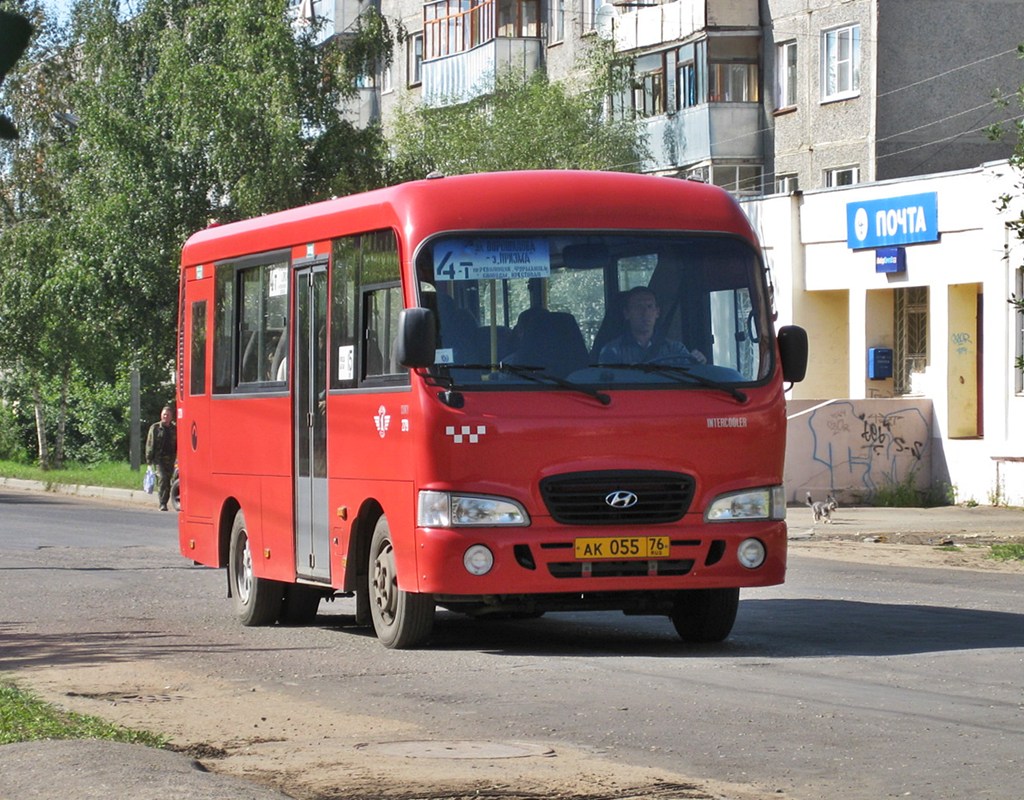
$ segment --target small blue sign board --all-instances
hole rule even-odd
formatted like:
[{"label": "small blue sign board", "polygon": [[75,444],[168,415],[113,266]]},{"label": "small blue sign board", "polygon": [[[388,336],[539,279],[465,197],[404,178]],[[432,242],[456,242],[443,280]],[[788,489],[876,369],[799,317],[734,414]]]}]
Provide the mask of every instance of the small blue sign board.
[{"label": "small blue sign board", "polygon": [[906,271],[906,251],[904,247],[893,247],[889,248],[880,248],[876,250],[875,261],[875,265],[876,273],[902,273]]},{"label": "small blue sign board", "polygon": [[898,197],[847,203],[847,244],[850,249],[876,248],[939,241],[937,210],[937,193],[932,192]]},{"label": "small blue sign board", "polygon": [[871,380],[879,380],[891,378],[893,373],[893,350],[890,348],[873,347],[868,349],[868,378]]}]

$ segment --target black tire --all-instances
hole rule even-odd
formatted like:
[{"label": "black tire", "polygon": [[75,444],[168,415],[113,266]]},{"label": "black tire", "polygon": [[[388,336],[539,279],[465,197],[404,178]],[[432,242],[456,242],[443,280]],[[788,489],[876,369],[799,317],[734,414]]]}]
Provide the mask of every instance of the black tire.
[{"label": "black tire", "polygon": [[432,596],[407,592],[399,588],[393,546],[386,517],[382,517],[377,521],[371,542],[368,569],[368,584],[371,616],[376,634],[383,645],[391,649],[402,649],[414,647],[427,639],[432,631],[435,606]]},{"label": "black tire", "polygon": [[180,482],[176,476],[171,482],[170,491],[170,501],[175,511],[180,512],[181,510],[180,493]]},{"label": "black tire", "polygon": [[315,622],[321,599],[324,595],[322,591],[313,587],[299,584],[284,585],[283,599],[280,620],[283,624],[294,625],[306,625]]},{"label": "black tire", "polygon": [[228,571],[230,588],[236,614],[244,626],[265,626],[275,624],[280,617],[282,610],[284,586],[280,583],[255,576],[253,569],[253,561],[243,512],[239,510],[235,517],[231,532]]},{"label": "black tire", "polygon": [[677,632],[684,641],[696,643],[711,643],[723,641],[731,632],[737,615],[739,600],[739,589],[735,588],[688,590],[679,593],[670,617]]}]

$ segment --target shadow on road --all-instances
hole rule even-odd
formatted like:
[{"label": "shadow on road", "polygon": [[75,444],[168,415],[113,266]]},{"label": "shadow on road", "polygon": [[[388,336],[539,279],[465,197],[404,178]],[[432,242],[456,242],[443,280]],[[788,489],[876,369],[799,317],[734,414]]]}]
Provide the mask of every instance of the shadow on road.
[{"label": "shadow on road", "polygon": [[775,599],[742,601],[734,632],[723,644],[697,645],[680,642],[666,617],[627,617],[616,614],[554,614],[529,622],[469,620],[451,615],[439,615],[431,648],[447,650],[478,649],[505,655],[628,655],[666,657],[753,657],[794,658],[832,656],[887,656],[999,648],[1024,648],[1024,614],[927,606],[898,605],[836,600]]},{"label": "shadow on road", "polygon": [[[433,637],[421,654],[470,651],[512,656],[710,658],[800,658],[838,656],[884,656],[1024,647],[1024,614],[926,606],[893,605],[835,600],[744,600],[733,635],[723,643],[708,645],[686,644],[677,638],[670,622],[664,617],[629,617],[616,613],[573,614],[555,613],[530,621],[472,619],[439,611]],[[296,628],[245,632],[240,643],[197,641],[150,630],[80,631],[73,635],[35,633],[22,624],[0,622],[0,672],[24,667],[82,664],[110,661],[158,659],[200,651],[231,653],[301,650],[324,646],[323,635],[366,639],[373,630],[354,626],[350,617],[321,614],[306,643]]]}]

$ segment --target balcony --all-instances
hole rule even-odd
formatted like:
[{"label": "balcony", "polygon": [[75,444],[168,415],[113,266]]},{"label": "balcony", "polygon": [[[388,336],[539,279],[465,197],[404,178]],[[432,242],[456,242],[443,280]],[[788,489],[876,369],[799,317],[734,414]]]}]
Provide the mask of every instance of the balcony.
[{"label": "balcony", "polygon": [[763,158],[759,129],[760,107],[758,103],[709,103],[679,111],[673,114],[652,117],[647,120],[648,143],[651,149],[651,160],[642,168],[645,172],[667,170],[710,160],[748,160],[758,162]]},{"label": "balcony", "polygon": [[422,66],[422,102],[429,107],[437,107],[461,103],[491,93],[494,88],[495,77],[501,70],[516,69],[527,75],[544,68],[544,52],[541,39],[505,38],[496,38],[470,49],[425,62]]},{"label": "balcony", "polygon": [[682,41],[695,34],[708,29],[724,28],[737,29],[758,29],[760,24],[758,0],[733,0],[729,2],[712,2],[708,0],[682,0],[636,8],[636,3],[629,0],[611,0],[622,11],[614,17],[613,32],[615,50],[621,52],[656,46],[664,43]]},{"label": "balcony", "polygon": [[540,0],[435,0],[424,5],[424,60],[422,66],[422,101],[429,107],[458,104],[493,92],[496,75],[511,69],[528,76],[544,66]]}]

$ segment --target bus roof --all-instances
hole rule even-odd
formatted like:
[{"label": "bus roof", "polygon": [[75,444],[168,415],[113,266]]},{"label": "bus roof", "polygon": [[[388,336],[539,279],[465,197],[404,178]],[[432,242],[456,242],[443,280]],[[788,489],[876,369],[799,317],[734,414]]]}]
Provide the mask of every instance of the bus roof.
[{"label": "bus roof", "polygon": [[694,181],[627,173],[556,170],[489,173],[425,179],[300,207],[226,225],[210,227],[191,236],[181,253],[183,266],[206,263],[331,239],[345,235],[389,228],[399,229],[413,244],[439,231],[498,230],[580,230],[591,229],[690,230],[729,233],[744,237],[756,245],[756,239],[743,212],[731,196],[722,189]]}]

